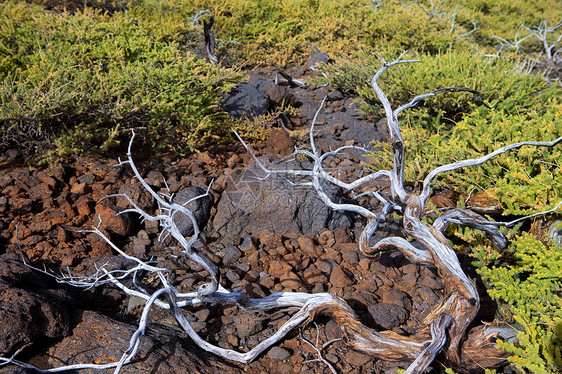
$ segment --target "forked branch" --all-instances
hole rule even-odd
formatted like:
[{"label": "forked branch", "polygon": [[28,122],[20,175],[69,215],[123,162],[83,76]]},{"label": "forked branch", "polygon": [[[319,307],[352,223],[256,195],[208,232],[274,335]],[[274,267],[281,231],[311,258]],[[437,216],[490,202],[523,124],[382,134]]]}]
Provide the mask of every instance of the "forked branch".
[{"label": "forked branch", "polygon": [[[394,154],[393,170],[380,170],[351,182],[341,180],[324,169],[324,163],[330,158],[360,147],[345,146],[323,154],[315,144],[313,129],[322,105],[316,114],[310,130],[310,150],[297,149],[294,155],[304,155],[312,160],[311,170],[272,170],[259,161],[249,146],[243,143],[267,178],[275,174],[287,175],[303,179],[305,184],[311,185],[326,205],[334,209],[356,213],[366,218],[367,223],[359,241],[360,250],[366,255],[373,256],[390,249],[402,252],[411,262],[436,268],[445,285],[445,299],[428,314],[423,323],[409,336],[399,335],[392,331],[376,331],[362,324],[354,312],[344,301],[326,293],[277,292],[262,298],[250,298],[241,290],[227,290],[220,283],[220,269],[193,246],[200,233],[195,217],[186,206],[174,203],[171,196],[157,194],[144,180],[133,162],[131,150],[134,131],[130,141],[126,160],[119,165],[127,164],[143,187],[157,201],[159,208],[158,214],[152,215],[144,211],[126,195],[121,195],[133,206],[126,211],[137,213],[145,220],[159,222],[162,229],[161,238],[169,234],[182,249],[180,255],[201,266],[208,273],[208,282],[189,292],[179,292],[170,281],[170,270],[128,255],[121,250],[96,228],[92,231],[99,235],[119,254],[132,260],[134,265],[130,270],[110,271],[101,265],[92,276],[74,276],[69,273],[58,276],[58,281],[84,288],[110,284],[120,289],[128,295],[141,297],[146,301],[137,330],[131,337],[129,347],[118,362],[103,365],[83,364],[43,370],[16,360],[14,356],[0,359],[0,364],[12,364],[46,373],[83,369],[113,369],[116,374],[135,357],[145,332],[149,313],[152,308],[159,308],[169,311],[179,325],[200,348],[230,360],[245,363],[255,360],[264,350],[280,341],[290,331],[309,322],[321,314],[327,316],[340,326],[344,343],[353,348],[384,360],[412,362],[406,372],[410,374],[423,373],[439,353],[444,350],[446,359],[458,370],[466,371],[473,368],[490,367],[502,364],[504,353],[495,348],[494,339],[513,339],[512,330],[481,326],[468,330],[479,309],[480,299],[473,281],[465,274],[453,249],[443,234],[447,225],[453,223],[470,226],[485,231],[499,247],[505,246],[505,238],[497,229],[498,225],[468,210],[453,210],[444,214],[432,225],[422,222],[424,204],[429,196],[431,181],[440,173],[478,165],[504,152],[527,145],[552,147],[561,142],[562,138],[549,142],[524,142],[510,145],[477,159],[461,161],[437,168],[427,175],[420,194],[406,190],[404,182],[404,143],[401,135],[398,116],[401,112],[416,105],[426,98],[444,92],[468,92],[479,95],[475,90],[459,87],[441,89],[416,97],[410,102],[394,110],[385,94],[376,83],[384,72],[395,65],[417,61],[402,59],[404,54],[390,64],[381,58],[383,64],[370,83],[385,108]],[[262,311],[290,307],[298,309],[275,333],[245,353],[210,344],[193,329],[186,314],[206,304],[235,305],[249,311]],[[395,210],[403,215],[403,227],[408,238],[388,237],[371,246],[370,242],[380,223],[386,221],[389,214]],[[327,183],[346,189],[355,199],[368,194],[379,200],[382,209],[376,211],[358,204],[341,203],[331,200],[325,189]],[[174,217],[182,214],[187,216],[193,224],[194,232],[191,237],[184,237],[176,225]],[[138,286],[135,280],[142,271],[159,281],[153,292]],[[379,179],[390,180],[390,198],[378,190],[358,191]],[[126,279],[133,279],[133,287],[125,285]],[[185,306],[192,307],[191,311],[186,311]]]},{"label": "forked branch", "polygon": [[[323,164],[328,157],[347,151],[347,146],[322,154],[315,144],[313,132],[318,112],[313,120],[309,134],[311,150],[297,149],[294,153],[309,157],[312,162],[311,170],[270,169],[261,163],[248,146],[239,138],[265,174],[265,178],[273,174],[283,174],[307,179],[325,203],[332,208],[360,214],[368,220],[359,240],[359,248],[364,255],[377,258],[382,251],[397,250],[413,263],[436,267],[445,285],[446,299],[431,312],[415,334],[408,337],[399,336],[389,331],[376,332],[356,322],[347,322],[342,328],[344,341],[355,348],[385,360],[413,360],[406,373],[422,373],[442,348],[446,349],[446,358],[459,370],[468,370],[486,365],[490,367],[502,364],[505,353],[495,348],[494,340],[503,336],[507,330],[474,329],[469,333],[468,328],[478,311],[480,303],[479,296],[473,281],[466,276],[453,249],[443,234],[448,224],[454,223],[471,227],[484,231],[498,247],[503,248],[507,245],[507,239],[496,227],[512,224],[492,222],[467,209],[454,209],[440,216],[432,226],[421,220],[426,202],[430,193],[432,180],[440,173],[481,164],[502,153],[525,146],[553,147],[561,142],[562,138],[547,142],[528,141],[509,145],[476,159],[461,161],[434,169],[426,177],[420,194],[406,191],[404,180],[404,147],[398,117],[401,112],[415,106],[425,99],[446,92],[470,92],[483,104],[480,92],[472,89],[460,87],[443,88],[416,97],[408,103],[393,110],[390,101],[378,84],[378,80],[385,71],[399,64],[417,62],[419,60],[403,60],[404,53],[390,63],[381,58],[382,66],[370,82],[384,108],[394,156],[392,170],[379,170],[350,182],[339,179],[325,170]],[[329,199],[324,186],[328,183],[349,191],[354,198],[368,194],[376,197],[383,204],[379,212],[356,204],[339,204]],[[392,210],[403,213],[403,228],[410,238],[388,237],[371,246],[370,242],[380,223],[385,221]],[[386,198],[378,191],[356,193],[357,188],[382,178],[390,181],[391,198]]]}]

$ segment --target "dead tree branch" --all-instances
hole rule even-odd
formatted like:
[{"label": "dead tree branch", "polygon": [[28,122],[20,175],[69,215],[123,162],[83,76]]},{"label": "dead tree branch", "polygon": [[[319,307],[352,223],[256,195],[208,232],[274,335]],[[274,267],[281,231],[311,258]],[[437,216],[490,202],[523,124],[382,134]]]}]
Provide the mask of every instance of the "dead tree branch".
[{"label": "dead tree branch", "polygon": [[[431,226],[421,220],[426,202],[430,194],[432,180],[440,173],[481,164],[502,153],[525,146],[553,147],[562,141],[562,137],[550,142],[539,142],[531,141],[508,145],[480,158],[461,161],[436,168],[426,176],[421,194],[406,191],[404,180],[404,143],[401,134],[398,116],[402,111],[414,107],[424,99],[445,92],[469,92],[480,98],[480,92],[462,87],[443,88],[414,98],[408,103],[393,110],[389,100],[378,84],[378,80],[385,71],[399,64],[417,62],[419,60],[403,60],[404,53],[390,63],[379,56],[383,64],[370,82],[384,108],[394,156],[392,170],[379,170],[350,182],[338,179],[323,168],[325,160],[354,147],[344,147],[322,154],[315,145],[313,133],[317,112],[310,130],[310,150],[296,149],[294,155],[306,155],[313,162],[310,170],[269,169],[258,160],[248,145],[242,142],[267,177],[274,174],[282,174],[304,178],[312,185],[321,199],[331,208],[360,214],[368,220],[359,240],[359,248],[363,254],[374,257],[389,249],[398,250],[413,263],[435,267],[444,281],[447,298],[427,316],[425,322],[414,335],[407,337],[401,336],[389,331],[376,332],[359,323],[351,314],[341,315],[340,309],[330,314],[341,328],[344,342],[356,349],[385,360],[412,360],[406,373],[423,373],[440,350],[445,349],[447,360],[456,368],[463,371],[483,367],[494,367],[504,362],[505,353],[495,348],[494,339],[513,338],[501,328],[492,330],[483,326],[467,331],[479,309],[480,299],[474,283],[464,272],[454,250],[443,235],[446,226],[451,223],[468,226],[484,231],[499,248],[507,246],[507,241],[496,226],[510,224],[492,222],[467,209],[455,209],[444,214]],[[370,191],[382,204],[382,209],[377,212],[356,204],[342,204],[331,201],[324,189],[326,182],[351,192],[355,198],[368,193],[355,194],[356,188],[382,178],[389,180],[391,197],[387,198],[377,191]],[[409,240],[399,237],[386,237],[371,247],[369,243],[380,223],[385,221],[388,213],[399,210],[403,215],[403,229],[409,237],[422,245],[423,249],[414,246]]]},{"label": "dead tree branch", "polygon": [[[351,327],[359,324],[353,311],[344,301],[326,293],[311,294],[299,292],[278,292],[262,298],[249,298],[245,292],[239,290],[229,291],[220,284],[220,271],[203,253],[199,253],[193,246],[200,234],[194,215],[185,205],[190,202],[181,205],[173,202],[170,196],[157,194],[144,180],[133,162],[131,148],[135,136],[133,131],[127,154],[127,160],[121,161],[118,165],[129,165],[135,177],[158,203],[159,211],[155,216],[144,212],[128,195],[113,195],[123,197],[133,206],[123,212],[135,212],[145,220],[159,222],[162,229],[160,239],[170,234],[182,248],[180,256],[185,256],[202,267],[208,274],[210,281],[189,292],[179,292],[169,281],[170,270],[159,267],[126,254],[96,227],[89,231],[97,234],[119,254],[134,262],[135,266],[128,270],[110,271],[103,266],[97,267],[93,275],[85,276],[75,276],[69,272],[55,276],[58,282],[86,289],[110,284],[122,290],[125,294],[146,300],[137,331],[131,336],[129,346],[119,361],[102,365],[90,364],[69,365],[56,368],[43,370],[15,359],[15,355],[9,358],[0,358],[0,365],[10,364],[34,370],[40,373],[51,373],[84,369],[114,369],[114,373],[119,373],[122,367],[132,361],[139,348],[146,330],[149,313],[153,307],[168,310],[193,341],[204,350],[233,361],[248,363],[254,360],[265,350],[280,341],[288,332],[320,315],[332,316],[343,324]],[[240,352],[219,347],[204,340],[192,327],[182,308],[203,306],[209,304],[236,305],[245,310],[257,312],[290,307],[298,309],[287,322],[272,335],[247,352]],[[189,239],[183,236],[176,225],[174,217],[180,214],[186,215],[192,222],[195,231]],[[155,291],[149,292],[136,285],[135,280],[140,272],[145,272],[160,282]],[[124,280],[133,279],[133,288],[126,286]],[[53,275],[44,270],[36,269],[46,274]],[[372,332],[372,336],[377,337],[378,332]],[[415,345],[421,352],[422,346]],[[389,337],[385,337],[389,341],[393,340]]]},{"label": "dead tree branch", "polygon": [[[331,318],[341,329],[343,343],[353,348],[381,359],[391,361],[412,361],[406,373],[423,373],[439,353],[444,350],[446,359],[456,368],[463,371],[482,366],[493,367],[504,362],[503,352],[495,348],[494,339],[512,339],[513,335],[506,329],[481,326],[468,330],[479,309],[480,299],[473,281],[465,274],[453,249],[443,234],[447,224],[455,223],[480,229],[489,234],[497,245],[505,246],[505,239],[497,229],[495,224],[467,210],[453,210],[444,214],[432,226],[422,221],[424,205],[429,196],[431,181],[440,173],[478,165],[502,153],[525,146],[554,147],[562,138],[549,142],[523,142],[507,146],[480,158],[462,161],[437,168],[427,175],[420,194],[406,190],[404,180],[404,145],[397,116],[404,110],[413,107],[426,98],[444,92],[470,92],[479,96],[479,91],[463,88],[446,88],[416,97],[410,102],[393,111],[389,99],[376,82],[385,71],[401,63],[417,62],[417,60],[403,60],[404,53],[390,63],[381,58],[383,64],[370,83],[385,108],[393,153],[393,170],[379,170],[350,182],[339,179],[325,170],[323,164],[329,159],[352,149],[366,150],[360,147],[346,146],[324,153],[315,145],[313,128],[322,106],[318,109],[310,130],[310,150],[297,149],[294,155],[304,155],[312,160],[311,170],[270,170],[259,161],[249,146],[243,143],[267,178],[276,173],[300,178],[313,187],[325,204],[335,210],[353,212],[366,218],[367,224],[359,239],[360,250],[370,257],[389,249],[398,250],[413,263],[431,266],[437,269],[445,285],[446,298],[426,317],[423,324],[410,336],[403,336],[391,331],[376,331],[362,324],[351,308],[342,300],[326,293],[278,292],[262,298],[250,298],[241,290],[227,290],[220,283],[220,269],[193,245],[201,234],[194,215],[186,206],[174,203],[170,196],[157,194],[141,176],[133,161],[131,149],[134,138],[133,132],[127,152],[127,159],[118,165],[129,165],[142,187],[158,202],[158,213],[153,215],[144,212],[128,195],[119,195],[127,200],[132,208],[125,211],[137,213],[145,220],[158,222],[162,228],[160,239],[170,235],[182,249],[180,255],[202,267],[208,275],[208,281],[190,292],[179,292],[170,281],[171,271],[126,254],[96,227],[91,231],[97,234],[119,254],[133,261],[134,267],[124,271],[111,271],[101,266],[90,276],[75,276],[69,273],[57,276],[58,281],[83,288],[89,288],[110,284],[120,289],[127,295],[140,297],[146,301],[136,332],[131,336],[129,346],[119,361],[102,365],[87,364],[66,366],[43,370],[17,360],[13,357],[0,359],[0,365],[12,364],[35,370],[41,374],[83,369],[113,369],[116,374],[134,358],[145,334],[149,313],[154,307],[167,310],[195,343],[204,350],[233,361],[248,363],[254,360],[265,350],[283,339],[287,333],[321,315]],[[249,311],[263,311],[290,307],[298,309],[276,332],[247,352],[239,352],[209,343],[196,332],[186,316],[185,305],[196,308],[208,304],[234,305]],[[394,210],[403,214],[402,226],[407,235],[423,247],[419,248],[403,237],[388,237],[371,246],[370,241],[381,222]],[[348,191],[357,198],[369,193],[381,202],[382,208],[378,212],[356,204],[334,202],[325,191],[326,184],[332,184]],[[390,197],[379,191],[360,192],[358,188],[383,178],[390,182]],[[183,237],[174,220],[177,215],[184,215],[192,221],[194,232],[191,237]],[[148,291],[137,285],[135,280],[142,271],[159,282],[154,291]],[[125,285],[125,279],[133,279],[133,287]]]},{"label": "dead tree branch", "polygon": [[215,36],[212,30],[212,27],[214,23],[214,17],[211,16],[209,22],[203,21],[204,30],[204,34],[206,53],[206,58],[211,64],[216,65],[219,61],[214,51],[216,45],[216,41]]},{"label": "dead tree branch", "polygon": [[[543,20],[537,25],[531,27],[521,24],[513,40],[505,39],[495,35],[491,36],[499,42],[498,53],[491,55],[487,55],[493,57],[499,57],[504,50],[510,50],[514,49],[516,54],[520,54],[523,50],[523,42],[531,38],[536,38],[540,42],[544,55],[537,60],[544,59],[551,69],[557,69],[557,66],[562,59],[562,47],[560,44],[562,41],[562,32],[557,37],[556,34],[562,26],[562,20],[549,27],[547,21]],[[520,35],[526,33],[525,36]]]}]

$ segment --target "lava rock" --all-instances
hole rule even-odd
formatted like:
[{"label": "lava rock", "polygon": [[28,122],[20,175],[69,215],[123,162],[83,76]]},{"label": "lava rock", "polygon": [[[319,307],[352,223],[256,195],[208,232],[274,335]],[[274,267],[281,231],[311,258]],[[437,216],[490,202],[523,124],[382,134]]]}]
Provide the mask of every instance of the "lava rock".
[{"label": "lava rock", "polygon": [[268,355],[269,357],[280,360],[284,360],[290,357],[291,356],[291,352],[283,348],[275,346],[269,350]]},{"label": "lava rock", "polygon": [[33,374],[37,373],[35,370],[23,368],[22,367],[8,366],[9,367],[0,368],[0,374]]},{"label": "lava rock", "polygon": [[221,101],[222,108],[233,117],[238,119],[243,118],[251,119],[257,116],[266,114],[269,106],[269,100],[265,93],[251,84],[242,83],[233,89]]},{"label": "lava rock", "polygon": [[335,266],[330,275],[330,283],[335,287],[339,287],[343,288],[354,284],[353,275],[351,274],[345,269],[338,265]]},{"label": "lava rock", "polygon": [[95,210],[96,224],[99,224],[98,228],[103,231],[107,231],[124,237],[132,234],[135,230],[137,225],[137,221],[132,213],[128,213],[118,214],[124,209],[112,204],[107,200],[104,200],[97,204]]},{"label": "lava rock", "polygon": [[226,266],[233,264],[235,262],[241,257],[242,253],[237,247],[231,246],[223,249],[222,251],[224,255],[222,259],[223,264]]},{"label": "lava rock", "polygon": [[[152,211],[155,205],[155,200],[151,194],[141,185],[138,183],[130,183],[124,185],[119,188],[119,194],[127,195],[138,206],[145,211]],[[117,205],[122,208],[130,208],[131,206],[128,200],[124,198],[120,197],[118,201]]]},{"label": "lava rock", "polygon": [[294,147],[293,142],[291,138],[288,133],[284,130],[279,128],[271,129],[269,138],[268,138],[265,143],[267,147],[265,151],[269,154],[275,154],[284,157],[288,156],[294,151]]},{"label": "lava rock", "polygon": [[372,317],[375,323],[385,329],[390,330],[401,325],[408,319],[409,315],[408,311],[402,307],[398,305],[385,303],[377,303],[368,307],[368,311]]},{"label": "lava rock", "polygon": [[315,67],[319,64],[324,64],[329,62],[330,61],[329,54],[325,52],[320,52],[317,47],[314,47],[312,51],[306,64],[306,66],[314,68]]},{"label": "lava rock", "polygon": [[425,286],[426,287],[421,287],[416,297],[418,297],[423,301],[427,302],[430,305],[436,305],[439,300],[439,296],[435,293],[433,289]]},{"label": "lava rock", "polygon": [[[346,213],[333,211],[320,199],[314,189],[307,186],[289,183],[284,176],[272,175],[263,180],[264,174],[254,163],[242,171],[232,173],[225,189],[217,206],[217,212],[212,222],[214,229],[222,236],[229,236],[236,238],[247,235],[258,234],[265,229],[271,229],[274,233],[290,237],[297,238],[301,235],[315,236],[319,232],[326,228],[351,225],[351,216]],[[343,201],[341,189],[333,186],[326,186],[325,191],[332,201],[339,202]],[[291,169],[301,169],[300,165],[283,165]],[[269,163],[265,158],[262,162]]]},{"label": "lava rock", "polygon": [[359,257],[357,251],[353,250],[348,250],[343,253],[343,260],[348,264],[352,266],[355,266],[359,264]]},{"label": "lava rock", "polygon": [[283,289],[297,291],[302,284],[302,282],[300,279],[294,272],[290,271],[281,276],[279,279]]},{"label": "lava rock", "polygon": [[393,304],[400,306],[408,310],[412,310],[412,303],[407,293],[402,291],[390,288],[384,291],[381,296],[382,301],[386,303]]},{"label": "lava rock", "polygon": [[257,245],[256,240],[254,237],[248,236],[243,238],[240,245],[239,244],[239,249],[246,253],[257,250]]},{"label": "lava rock", "polygon": [[2,302],[0,310],[0,355],[9,355],[14,353],[17,349],[34,344],[37,340],[46,339],[59,339],[68,335],[70,330],[70,321],[67,311],[67,306],[71,303],[69,294],[62,290],[50,290],[43,287],[50,282],[46,276],[42,276],[23,264],[22,260],[15,254],[0,255],[0,298]]},{"label": "lava rock", "polygon": [[[181,189],[174,197],[172,202],[183,205],[192,212],[198,225],[199,229],[203,229],[210,217],[210,211],[214,201],[214,197],[210,194],[196,199],[186,204],[185,203],[197,197],[205,194],[207,192],[203,188],[196,186],[192,186]],[[180,213],[176,213],[174,220],[180,232],[185,236],[194,235],[193,224],[189,216]]]},{"label": "lava rock", "polygon": [[345,362],[350,364],[356,367],[360,367],[372,361],[373,360],[373,356],[352,350],[348,350],[348,351],[345,355],[345,359],[344,357]]},{"label": "lava rock", "polygon": [[265,79],[253,78],[248,83],[264,93],[269,100],[269,109],[273,109],[277,106],[282,104],[291,105],[295,105],[295,100],[292,94],[285,87],[281,87],[277,85],[274,81]]},{"label": "lava rock", "polygon": [[303,252],[307,254],[312,256],[316,255],[316,247],[312,238],[303,235],[298,238],[298,242],[299,246]]},{"label": "lava rock", "polygon": [[319,282],[325,283],[327,281],[327,277],[314,265],[311,265],[304,270],[303,275],[303,279],[309,284],[313,284]]},{"label": "lava rock", "polygon": [[[186,372],[215,373],[219,371],[231,373],[242,373],[237,368],[193,345],[185,333],[162,325],[154,324],[149,324],[147,331],[141,343],[135,360],[130,364],[124,366],[120,373],[132,373],[175,373]],[[49,350],[49,363],[54,367],[60,367],[62,363],[68,364],[89,363],[103,363],[118,360],[129,345],[130,337],[137,331],[137,326],[117,321],[98,313],[90,311],[84,311],[76,316],[77,324],[71,335]],[[98,373],[99,370],[87,369],[80,373],[91,374]]]},{"label": "lava rock", "polygon": [[255,316],[245,313],[241,313],[234,316],[234,321],[237,333],[239,338],[246,338],[259,332],[263,330],[263,322],[260,320],[255,318]]}]

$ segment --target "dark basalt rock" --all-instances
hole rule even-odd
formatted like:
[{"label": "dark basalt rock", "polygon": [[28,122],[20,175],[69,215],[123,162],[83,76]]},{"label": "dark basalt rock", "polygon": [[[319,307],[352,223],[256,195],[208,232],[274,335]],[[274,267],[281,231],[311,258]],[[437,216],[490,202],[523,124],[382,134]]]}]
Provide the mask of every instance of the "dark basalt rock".
[{"label": "dark basalt rock", "polygon": [[52,339],[59,339],[68,335],[70,331],[70,321],[67,311],[68,304],[72,304],[69,293],[61,289],[46,289],[46,285],[53,283],[48,277],[27,267],[20,256],[12,253],[0,256],[0,356],[9,356],[22,347],[29,347],[41,341]]},{"label": "dark basalt rock", "polygon": [[377,303],[368,307],[368,310],[373,319],[376,324],[385,329],[390,330],[401,325],[408,319],[409,315],[408,311],[399,305],[383,303]]},{"label": "dark basalt rock", "polygon": [[[285,177],[272,175],[263,180],[264,174],[254,163],[241,172],[231,174],[226,188],[222,195],[217,207],[217,212],[212,222],[213,226],[221,235],[237,237],[261,233],[265,229],[270,229],[277,234],[281,234],[291,237],[297,237],[303,234],[313,236],[326,228],[332,229],[341,226],[350,226],[351,218],[349,214],[334,211],[325,204],[311,186],[290,183]],[[329,198],[336,202],[341,202],[343,198],[341,190],[335,186],[327,185],[325,190]],[[284,165],[288,168],[299,169],[297,165]],[[268,163],[267,159],[261,161]]]},{"label": "dark basalt rock", "polygon": [[246,118],[251,119],[257,116],[266,114],[269,107],[269,100],[265,93],[252,85],[243,83],[239,85],[223,98],[221,104],[225,111],[235,118]]},{"label": "dark basalt rock", "polygon": [[[149,324],[146,333],[143,338],[138,352],[132,363],[123,367],[121,373],[125,374],[130,373],[214,373],[218,372],[241,373],[239,369],[218,357],[204,351],[193,344],[185,333],[159,324]],[[137,326],[117,321],[93,311],[83,311],[75,316],[77,323],[71,335],[49,350],[49,363],[55,367],[65,365],[85,363],[104,363],[119,360],[128,347],[131,336],[136,332]],[[99,370],[88,369],[79,371],[85,374],[98,374]]]},{"label": "dark basalt rock", "polygon": [[[186,204],[185,207],[191,210],[195,218],[199,229],[203,229],[210,217],[210,211],[213,204],[213,196],[209,194],[209,195],[198,198]],[[182,205],[191,200],[206,193],[206,190],[197,186],[192,186],[181,189],[173,198],[174,203]],[[186,214],[177,213],[174,217],[176,224],[182,235],[187,236],[193,235],[193,224],[191,219]]]}]

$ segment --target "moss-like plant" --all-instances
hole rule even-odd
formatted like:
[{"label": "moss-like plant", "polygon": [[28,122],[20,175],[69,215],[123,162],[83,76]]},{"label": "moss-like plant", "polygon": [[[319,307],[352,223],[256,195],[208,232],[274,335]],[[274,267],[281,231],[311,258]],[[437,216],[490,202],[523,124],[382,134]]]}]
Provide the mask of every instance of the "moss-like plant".
[{"label": "moss-like plant", "polygon": [[550,243],[546,245],[530,234],[526,233],[515,239],[509,249],[509,254],[515,258],[516,263],[509,267],[482,267],[478,271],[490,284],[489,294],[495,299],[508,304],[515,321],[525,328],[518,335],[518,343],[499,342],[499,346],[513,355],[508,358],[519,370],[535,373],[559,373],[562,369],[562,317],[560,313],[562,309],[562,248]]},{"label": "moss-like plant", "polygon": [[[447,163],[473,157],[505,144],[532,139],[543,140],[556,138],[562,134],[562,103],[553,98],[541,104],[536,104],[528,108],[523,112],[511,112],[505,109],[494,109],[478,108],[460,121],[449,131],[429,130],[412,122],[404,130],[406,141],[413,151],[413,166],[406,171],[410,178],[422,177],[434,164]],[[454,189],[471,190],[488,190],[503,205],[505,214],[526,214],[551,208],[562,199],[562,151],[556,148],[540,151],[524,148],[512,155],[504,155],[481,167],[467,170],[463,173],[451,174],[442,178],[440,183]],[[423,164],[418,160],[430,160]]]},{"label": "moss-like plant", "polygon": [[[539,75],[531,75],[521,71],[515,63],[500,59],[490,59],[481,55],[462,52],[451,52],[446,55],[424,56],[421,64],[405,65],[382,81],[381,86],[390,92],[389,97],[397,104],[404,103],[408,98],[445,86],[463,86],[482,91],[483,102],[480,98],[465,94],[447,95],[428,99],[417,108],[403,114],[403,132],[406,145],[410,151],[406,156],[406,178],[412,181],[421,181],[429,171],[438,166],[488,153],[507,144],[529,140],[546,141],[562,135],[562,104],[558,99],[562,94],[562,90],[559,85],[551,85]],[[476,168],[468,169],[463,172],[444,175],[439,184],[458,191],[489,190],[503,206],[506,214],[526,214],[552,208],[562,197],[561,150],[556,148],[540,151],[524,148],[515,153],[507,154]],[[360,55],[357,59],[340,60],[335,66],[326,66],[325,70],[329,75],[326,82],[345,91],[358,94],[365,112],[376,115],[383,115],[382,110],[369,85],[368,76],[380,64],[368,56]]]},{"label": "moss-like plant", "polygon": [[[464,44],[463,40],[456,38],[471,29],[473,25],[466,21],[466,12],[457,15],[456,27],[451,27],[451,20],[443,18],[430,20],[419,7],[405,6],[398,2],[389,1],[375,11],[370,6],[373,2],[364,0],[290,0],[286,1],[260,0],[249,1],[191,0],[187,6],[176,5],[178,11],[186,11],[190,6],[194,15],[198,11],[207,10],[216,18],[217,36],[225,41],[233,40],[237,42],[230,51],[234,58],[248,61],[252,64],[281,65],[306,62],[313,45],[335,56],[344,56],[356,50],[365,48],[379,50],[388,44],[401,49],[415,49],[423,52],[436,53],[455,45]],[[447,7],[452,16],[455,7]]]},{"label": "moss-like plant", "polygon": [[164,4],[179,14],[188,14],[192,17],[198,12],[207,11],[215,17],[217,34],[223,42],[234,41],[239,44],[230,44],[230,52],[236,61],[245,61],[254,64],[273,64],[282,65],[305,62],[313,45],[336,56],[344,56],[357,50],[382,51],[389,45],[401,49],[409,49],[424,53],[436,54],[452,48],[465,48],[472,42],[484,51],[494,51],[497,41],[493,36],[512,38],[521,24],[535,25],[547,18],[554,22],[562,18],[562,10],[556,6],[556,0],[540,1],[509,0],[491,1],[484,0],[436,1],[418,0],[414,2],[386,1],[375,8],[370,0],[289,0],[281,2],[270,0],[238,0],[226,2],[219,0],[203,0],[175,1],[167,0]]},{"label": "moss-like plant", "polygon": [[[553,20],[562,19],[562,12],[547,1],[502,1],[468,0],[458,2],[436,1],[432,11],[430,1],[420,0],[407,4],[390,0],[375,8],[369,0],[289,0],[281,2],[270,0],[236,0],[227,2],[219,0],[139,0],[128,4],[110,1],[109,12],[78,7],[70,13],[56,13],[28,3],[5,1],[0,12],[2,31],[0,38],[0,117],[3,127],[0,137],[3,145],[26,144],[28,148],[44,148],[46,138],[58,145],[52,154],[63,155],[93,146],[106,148],[120,142],[123,129],[134,127],[145,129],[155,149],[163,149],[181,153],[206,143],[209,138],[225,138],[224,130],[233,124],[218,108],[219,95],[229,90],[242,77],[236,71],[207,66],[190,55],[200,47],[202,18],[214,15],[218,57],[235,66],[284,65],[306,62],[313,45],[337,58],[350,57],[358,50],[372,56],[374,51],[384,53],[411,48],[414,54],[436,56],[453,51],[452,58],[458,58],[458,51],[469,51],[468,56],[479,51],[495,51],[495,35],[512,38],[521,23],[534,26],[546,18]],[[483,64],[477,74],[467,60],[466,77],[472,77],[472,82],[459,81],[457,75],[442,70],[445,66],[458,67],[463,63],[450,64],[442,57],[430,57],[425,77],[412,73],[415,68],[405,67],[394,77],[412,77],[408,79],[387,77],[388,92],[399,101],[409,99],[413,93],[425,90],[420,81],[438,86],[451,85],[433,74],[438,69],[456,85],[481,86],[482,81],[491,81]],[[449,118],[457,121],[459,113],[467,111],[467,100],[460,95],[446,102],[444,109],[437,100],[427,104],[426,118]],[[372,91],[352,82],[347,84],[372,104]],[[492,72],[500,72],[505,61],[496,61]],[[357,70],[370,65],[370,61],[361,57]],[[358,79],[372,73],[372,67],[357,75]],[[503,77],[506,81],[517,85],[518,81]]]},{"label": "moss-like plant", "polygon": [[299,110],[292,106],[282,102],[279,106],[276,111],[257,116],[251,119],[244,118],[237,121],[237,122],[233,127],[233,129],[239,136],[248,141],[257,142],[264,141],[269,137],[271,128],[279,125],[280,123],[285,126],[285,121],[290,121],[290,117],[295,117],[299,115]]},{"label": "moss-like plant", "polygon": [[119,142],[122,131],[133,126],[145,134],[155,149],[183,154],[205,144],[212,138],[224,137],[232,121],[218,106],[221,94],[230,90],[244,76],[236,71],[209,65],[189,51],[188,44],[191,32],[185,22],[155,11],[149,19],[143,11],[109,15],[90,9],[72,14],[60,14],[48,12],[39,7],[22,3],[6,2],[1,9],[0,62],[0,120],[3,124],[0,134],[1,141],[7,146],[27,140],[37,141],[37,146],[44,146],[40,141],[51,138],[57,147],[50,154],[60,156],[93,147],[108,147]]}]

